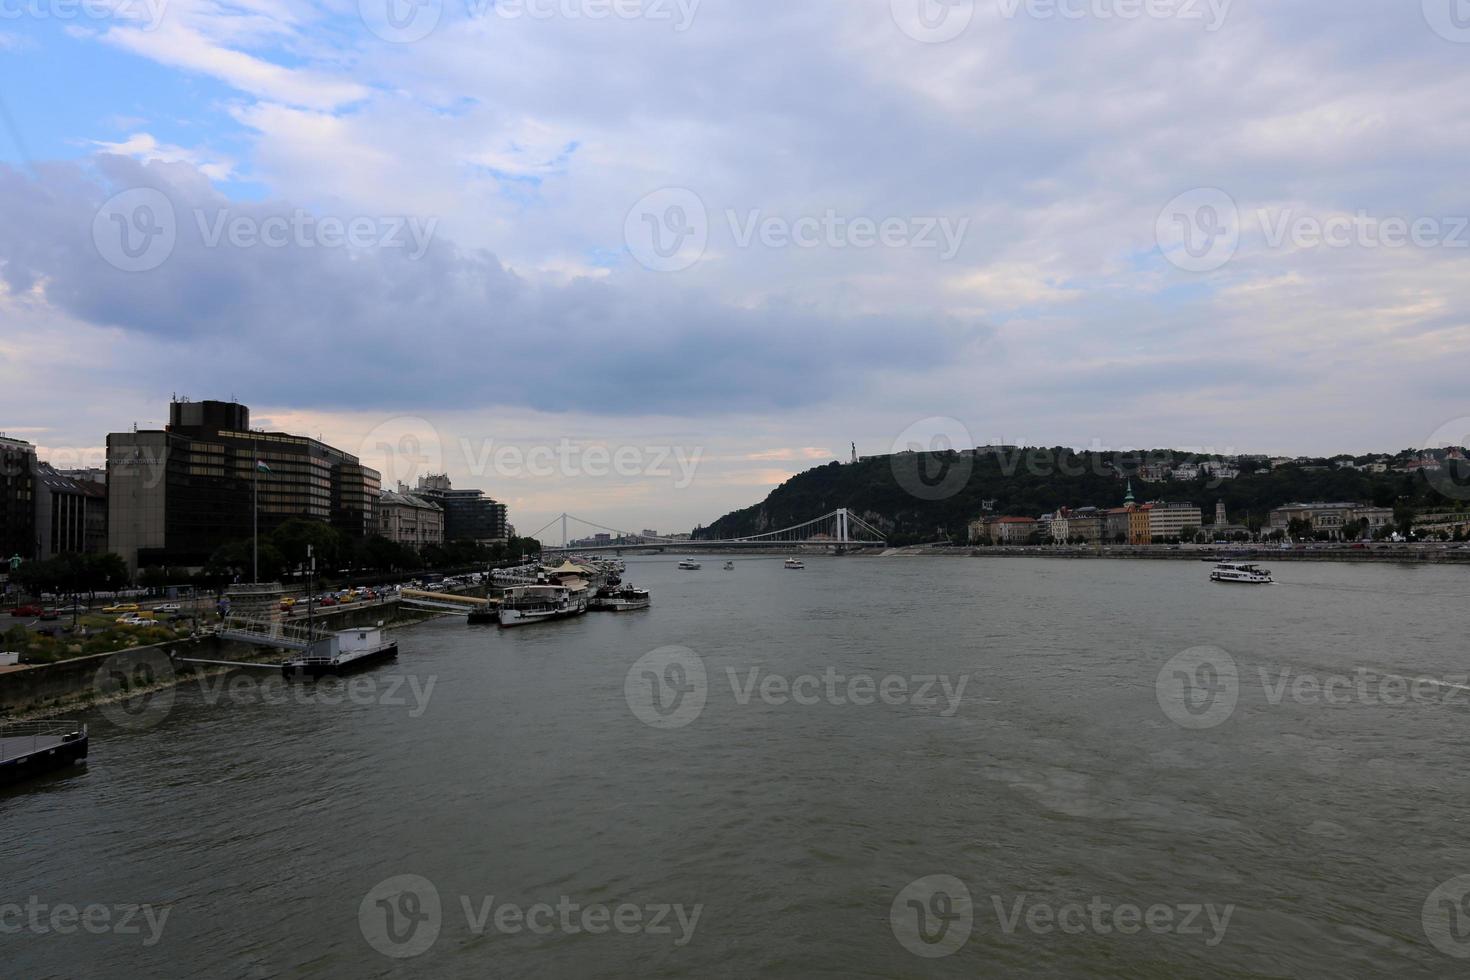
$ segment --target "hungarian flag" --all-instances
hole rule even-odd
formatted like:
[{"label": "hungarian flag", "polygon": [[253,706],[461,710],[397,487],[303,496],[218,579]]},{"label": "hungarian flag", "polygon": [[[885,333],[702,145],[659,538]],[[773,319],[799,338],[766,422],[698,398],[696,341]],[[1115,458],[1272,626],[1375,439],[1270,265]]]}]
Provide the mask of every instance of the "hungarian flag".
[{"label": "hungarian flag", "polygon": [[256,468],[257,472],[268,473],[272,472],[265,462],[257,458],[256,463]]}]

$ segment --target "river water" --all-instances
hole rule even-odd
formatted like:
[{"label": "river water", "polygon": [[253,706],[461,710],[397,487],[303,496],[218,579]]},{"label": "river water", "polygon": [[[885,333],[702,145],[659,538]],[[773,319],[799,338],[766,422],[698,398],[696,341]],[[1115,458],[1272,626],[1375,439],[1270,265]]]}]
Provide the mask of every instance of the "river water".
[{"label": "river water", "polygon": [[1201,562],[812,558],[802,573],[753,557],[683,573],[663,558],[629,561],[629,580],[653,589],[653,609],[501,631],[442,620],[400,630],[401,659],[353,682],[289,688],[267,673],[199,683],[87,716],[94,742],[88,767],[0,793],[0,959],[14,977],[589,977],[1462,975],[1470,948],[1470,850],[1466,609],[1470,570],[1392,565],[1280,564],[1275,587],[1212,586]]}]

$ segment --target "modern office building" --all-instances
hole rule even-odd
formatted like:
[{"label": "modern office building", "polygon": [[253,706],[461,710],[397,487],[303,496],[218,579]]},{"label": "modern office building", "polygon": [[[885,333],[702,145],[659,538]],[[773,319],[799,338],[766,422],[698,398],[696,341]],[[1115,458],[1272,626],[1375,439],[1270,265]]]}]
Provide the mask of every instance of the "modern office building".
[{"label": "modern office building", "polygon": [[170,405],[170,421],[165,429],[114,433],[107,437],[108,549],[124,556],[131,569],[156,565],[203,566],[220,545],[252,537],[252,515],[257,513],[262,536],[289,520],[299,518],[329,523],[352,537],[364,537],[374,530],[374,509],[379,496],[380,475],[348,453],[311,438],[278,432],[251,431],[248,406],[232,402],[179,400]]},{"label": "modern office building", "polygon": [[29,442],[0,436],[0,563],[16,555],[27,561],[37,556],[38,548],[35,520],[35,482],[36,460],[35,449]]},{"label": "modern office building", "polygon": [[444,511],[444,537],[446,541],[472,541],[487,543],[508,540],[508,510],[506,506],[486,496],[482,490],[474,489],[453,490],[450,479],[446,474],[436,474],[419,478],[416,495],[439,505]]},{"label": "modern office building", "polygon": [[105,551],[107,544],[107,498],[105,485],[99,483],[74,479],[64,475],[47,463],[37,463],[34,482],[35,498],[35,526],[40,559],[49,559],[64,554],[93,554]]},{"label": "modern office building", "polygon": [[1184,528],[1191,527],[1197,530],[1202,526],[1202,512],[1198,506],[1188,502],[1174,502],[1156,501],[1149,505],[1148,532],[1150,540],[1178,541]]}]

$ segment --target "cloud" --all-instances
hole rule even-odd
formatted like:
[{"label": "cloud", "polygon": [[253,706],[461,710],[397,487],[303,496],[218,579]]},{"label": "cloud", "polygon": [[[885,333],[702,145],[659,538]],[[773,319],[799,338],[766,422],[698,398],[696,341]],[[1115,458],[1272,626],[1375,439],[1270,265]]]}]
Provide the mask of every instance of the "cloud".
[{"label": "cloud", "polygon": [[[431,407],[508,405],[627,414],[656,411],[713,416],[741,410],[782,411],[818,403],[878,372],[925,369],[984,339],[984,327],[956,319],[893,315],[830,316],[795,304],[730,305],[696,288],[660,288],[579,278],[560,283],[529,280],[510,271],[489,252],[463,249],[437,235],[415,242],[412,230],[432,231],[432,223],[406,224],[396,215],[313,214],[288,203],[241,203],[222,196],[194,166],[101,155],[90,171],[75,165],[48,165],[35,181],[13,170],[0,171],[0,209],[21,219],[0,229],[0,274],[11,293],[40,290],[45,302],[86,323],[114,328],[152,345],[144,364],[130,366],[158,379],[188,377],[197,389],[228,390],[234,378],[252,378],[258,397],[310,406],[349,408],[391,403]],[[117,258],[111,236],[133,231],[96,221],[97,210],[111,195],[133,187],[157,192],[147,220],[169,224],[177,238],[157,268],[123,272],[103,257]],[[326,218],[365,225],[367,248],[334,247],[325,230]],[[281,246],[265,244],[273,221]]]}]

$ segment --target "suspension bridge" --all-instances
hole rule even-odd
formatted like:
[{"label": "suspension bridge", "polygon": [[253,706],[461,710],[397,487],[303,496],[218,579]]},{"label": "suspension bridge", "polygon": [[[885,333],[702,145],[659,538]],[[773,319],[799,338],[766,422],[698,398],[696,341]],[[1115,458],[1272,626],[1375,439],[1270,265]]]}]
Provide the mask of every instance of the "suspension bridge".
[{"label": "suspension bridge", "polygon": [[[807,547],[827,547],[842,551],[863,547],[886,547],[884,533],[843,507],[823,516],[781,529],[738,538],[680,538],[645,534],[616,529],[564,513],[553,519],[529,536],[543,541],[543,552],[559,554],[569,552],[586,553],[649,550],[708,550]],[[598,533],[591,539],[574,543],[569,530],[573,524],[593,528]],[[561,546],[546,544],[541,535],[560,524]]]}]

